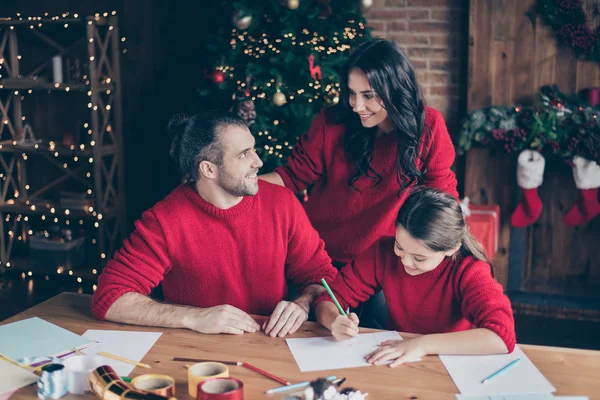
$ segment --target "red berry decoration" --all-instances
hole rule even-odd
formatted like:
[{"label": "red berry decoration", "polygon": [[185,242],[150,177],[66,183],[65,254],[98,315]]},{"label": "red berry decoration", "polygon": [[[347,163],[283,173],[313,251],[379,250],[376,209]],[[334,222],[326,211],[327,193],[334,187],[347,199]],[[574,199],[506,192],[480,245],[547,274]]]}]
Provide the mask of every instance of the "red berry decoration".
[{"label": "red berry decoration", "polygon": [[211,81],[215,84],[219,84],[223,83],[225,79],[225,75],[222,71],[218,70],[215,70],[211,73],[210,77]]}]

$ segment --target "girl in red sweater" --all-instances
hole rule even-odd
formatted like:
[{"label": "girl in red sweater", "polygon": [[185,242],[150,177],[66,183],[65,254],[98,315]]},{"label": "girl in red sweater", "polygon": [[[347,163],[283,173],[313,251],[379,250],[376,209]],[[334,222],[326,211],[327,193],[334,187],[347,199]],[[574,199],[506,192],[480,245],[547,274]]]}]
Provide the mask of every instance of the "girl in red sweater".
[{"label": "girl in red sweater", "polygon": [[[501,285],[494,280],[491,265],[480,245],[469,233],[459,204],[452,196],[431,188],[419,188],[411,192],[398,213],[395,238],[383,238],[365,254],[341,270],[331,287],[342,307],[354,307],[382,288],[388,307],[388,328],[423,335],[412,339],[382,342],[378,350],[366,356],[368,362],[378,365],[390,362],[392,367],[428,354],[488,354],[512,352],[515,345],[514,321],[509,299],[504,295]],[[353,312],[346,317],[340,315],[326,292],[315,301],[317,319],[322,325],[331,330],[334,337],[341,340],[357,336],[359,319]]]}]

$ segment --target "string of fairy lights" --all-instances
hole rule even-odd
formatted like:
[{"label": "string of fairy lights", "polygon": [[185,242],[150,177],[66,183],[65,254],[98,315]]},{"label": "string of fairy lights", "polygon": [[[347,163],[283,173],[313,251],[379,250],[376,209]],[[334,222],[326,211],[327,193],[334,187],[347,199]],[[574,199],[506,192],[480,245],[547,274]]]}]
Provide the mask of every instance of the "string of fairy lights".
[{"label": "string of fairy lights", "polygon": [[[255,62],[263,57],[267,57],[273,54],[280,54],[283,48],[304,47],[315,53],[329,55],[346,52],[353,47],[347,43],[358,37],[362,37],[365,26],[361,21],[349,20],[348,25],[340,32],[336,32],[331,36],[326,37],[316,32],[311,32],[305,28],[299,33],[286,32],[275,38],[271,38],[263,31],[257,38],[245,30],[232,29],[229,44],[232,51],[242,51],[244,55],[248,57],[248,62]],[[236,79],[237,92],[247,92],[246,96],[253,101],[267,101],[271,96],[284,95],[279,100],[273,97],[273,101],[278,107],[288,102],[303,101],[310,103],[317,100],[322,96],[331,104],[339,103],[340,84],[336,82],[316,79],[306,87],[292,88],[282,81],[280,75],[265,82],[254,81],[251,85],[248,79],[237,79],[235,67],[227,65],[219,65],[215,69],[232,79]],[[278,143],[278,139],[267,130],[257,132],[257,135],[268,139],[269,143],[264,145],[265,151],[280,158],[284,157],[283,149],[292,150],[294,144],[288,142]],[[272,122],[273,127],[277,127],[281,122],[275,118]]]},{"label": "string of fairy lights", "polygon": [[[103,143],[96,143],[92,138],[94,133],[90,122],[84,122],[81,127],[89,139],[86,143],[64,146],[53,141],[36,143],[30,148],[23,147],[16,140],[1,142],[0,151],[5,145],[19,151],[22,162],[26,162],[31,154],[45,153],[57,160],[64,161],[62,167],[65,171],[74,166],[73,170],[85,168],[84,175],[88,182],[88,187],[84,192],[90,197],[93,193],[92,167],[95,161],[92,155],[92,148]],[[12,199],[8,199],[4,204],[11,205],[23,205],[29,209],[25,211],[13,212],[8,211],[4,220],[0,223],[21,222],[33,222],[32,218],[39,216],[41,220],[58,224],[62,222],[65,226],[76,225],[84,225],[84,219],[92,219],[94,228],[99,229],[104,216],[91,205],[76,209],[60,207],[49,202],[33,203],[28,199],[20,202],[21,193],[15,187]],[[50,16],[48,12],[42,15],[25,17],[19,14],[15,17],[1,18],[0,19],[12,31],[18,24],[29,24],[29,29],[38,29],[43,27],[45,23],[62,23],[64,28],[68,29],[78,22],[86,22],[89,26],[95,22],[87,18],[67,12],[57,16]],[[87,106],[91,112],[98,112],[101,95],[110,96],[113,89],[111,77],[106,76],[100,77],[100,93],[97,92],[98,104],[93,104],[94,93],[88,75],[84,73],[81,84],[55,83],[47,90],[48,94],[58,91],[85,90],[89,99]],[[75,271],[59,266],[56,270],[56,274],[73,276],[79,284],[84,279]],[[32,88],[23,90],[16,90],[9,96],[19,96],[21,102],[26,101],[27,96],[33,94]],[[22,241],[26,239],[16,230],[8,229],[7,233],[10,238]],[[93,20],[98,21],[102,18],[117,15],[116,11],[93,14]],[[6,184],[19,181],[0,172],[0,179]],[[2,70],[5,60],[4,56],[0,53],[0,79],[2,79]],[[112,130],[112,124],[108,123],[101,128],[109,135]],[[9,117],[0,115],[3,125],[11,124]],[[34,271],[30,270],[21,274],[22,278],[34,276]],[[112,107],[109,101],[102,105],[107,113]],[[94,267],[90,272],[95,276],[99,271]],[[120,37],[121,46],[126,42],[126,37]],[[91,243],[97,246],[97,238],[91,238]],[[11,262],[7,260],[5,267],[12,268]],[[35,233],[30,228],[26,233],[31,236]],[[45,229],[42,236],[49,237],[49,232]],[[27,184],[24,188],[29,192],[33,189]],[[27,121],[26,115],[21,116],[22,123]],[[109,24],[107,30],[112,31],[115,27]],[[99,253],[102,259],[106,258],[106,253]],[[89,61],[94,61],[95,56],[89,56]],[[0,80],[0,90],[5,88]],[[122,46],[122,54],[128,50]],[[5,104],[9,104],[13,100],[9,98]],[[106,133],[102,132],[98,137],[102,138]],[[44,273],[46,281],[51,277]],[[22,61],[22,56],[18,54],[17,59]],[[94,42],[94,38],[89,38],[90,43]],[[65,158],[73,158],[67,162]],[[97,289],[94,283],[93,290]]]}]

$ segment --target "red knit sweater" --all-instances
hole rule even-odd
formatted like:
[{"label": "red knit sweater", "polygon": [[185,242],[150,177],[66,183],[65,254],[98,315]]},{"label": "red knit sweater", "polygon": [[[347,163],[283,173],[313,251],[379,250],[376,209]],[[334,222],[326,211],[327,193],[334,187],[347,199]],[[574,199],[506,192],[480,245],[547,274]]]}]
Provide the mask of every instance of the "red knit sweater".
[{"label": "red knit sweater", "polygon": [[[496,333],[505,343],[510,353],[516,344],[513,316],[510,301],[503,293],[502,286],[493,279],[489,265],[470,256],[454,261],[448,257],[434,270],[415,276],[408,275],[404,269],[401,259],[394,254],[394,238],[385,237],[352,263],[345,266],[331,285],[332,290],[343,308],[357,307],[360,302],[364,302],[379,289],[383,289],[388,308],[388,328],[406,332],[424,334],[441,333],[467,330],[473,327],[486,328]],[[332,301],[326,292],[315,301],[315,305],[322,301]]]},{"label": "red knit sweater", "polygon": [[[296,192],[306,189],[310,184],[314,185],[305,208],[311,222],[325,243],[327,252],[334,260],[348,262],[366,250],[380,237],[395,235],[394,222],[400,207],[407,195],[406,191],[398,196],[400,189],[396,176],[396,143],[394,135],[383,135],[375,141],[371,166],[383,178],[379,185],[373,186],[373,180],[363,176],[355,184],[360,192],[349,186],[348,181],[355,172],[355,166],[346,159],[344,148],[345,125],[335,125],[333,109],[325,109],[314,120],[308,133],[300,137],[286,165],[276,169],[286,186]],[[426,107],[426,128],[420,148],[427,170],[424,176],[424,185],[438,188],[457,197],[455,174],[450,170],[455,158],[455,151],[442,116],[437,110]],[[417,158],[417,168],[423,168],[422,162]]]},{"label": "red knit sweater", "polygon": [[244,197],[240,203],[228,209],[219,209],[207,202],[188,184],[180,186],[136,221],[136,229],[100,275],[92,306],[93,315],[102,320],[113,302],[126,292],[136,292],[147,296],[161,281],[166,302],[203,307],[229,304],[253,314],[269,315],[279,301],[287,297],[286,277],[302,287],[319,282],[322,277],[334,278],[337,273],[324,249],[324,244],[310,223],[301,205],[289,190],[260,180],[258,195]]}]

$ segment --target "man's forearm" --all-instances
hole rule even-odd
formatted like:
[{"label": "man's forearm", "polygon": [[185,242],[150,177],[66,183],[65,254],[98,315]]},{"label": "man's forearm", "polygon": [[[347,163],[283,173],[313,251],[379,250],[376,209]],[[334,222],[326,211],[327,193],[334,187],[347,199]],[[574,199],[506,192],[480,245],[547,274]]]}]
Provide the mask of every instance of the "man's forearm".
[{"label": "man's forearm", "polygon": [[308,312],[310,311],[312,304],[317,298],[325,289],[323,286],[316,284],[311,284],[304,288],[304,289],[298,298],[293,301],[301,306]]},{"label": "man's forearm", "polygon": [[133,292],[129,292],[118,298],[111,306],[107,312],[105,318],[111,321],[137,325],[173,328],[189,328],[188,320],[203,309],[194,307],[168,304],[160,303],[148,297],[138,293]]}]

